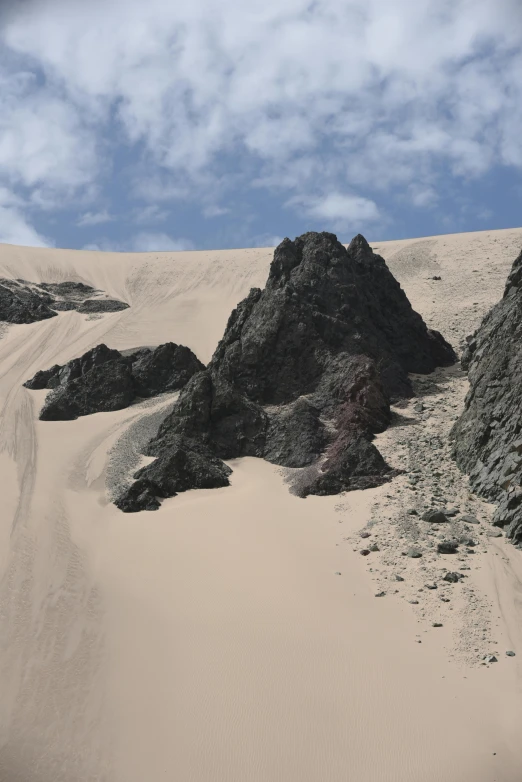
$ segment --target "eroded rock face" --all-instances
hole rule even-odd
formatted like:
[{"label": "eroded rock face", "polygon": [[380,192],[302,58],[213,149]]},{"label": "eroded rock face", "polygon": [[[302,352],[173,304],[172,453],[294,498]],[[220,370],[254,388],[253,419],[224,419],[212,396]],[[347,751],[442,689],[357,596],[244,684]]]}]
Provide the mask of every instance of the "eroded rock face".
[{"label": "eroded rock face", "polygon": [[[346,250],[331,233],[307,233],[293,241],[286,239],[276,248],[265,290],[253,289],[231,314],[223,336],[206,371],[194,376],[183,390],[176,405],[145,452],[157,458],[154,480],[159,496],[172,496],[167,465],[169,455],[182,435],[186,448],[196,444],[218,459],[257,456],[286,467],[307,467],[306,475],[299,478],[299,494],[332,494],[346,490],[378,485],[394,475],[371,441],[375,433],[385,430],[390,418],[390,400],[413,395],[407,372],[428,373],[439,365],[456,361],[452,347],[436,332],[430,331],[410,304],[381,257],[374,254],[364,238],[358,235]],[[134,488],[127,493],[135,509],[139,509]]]},{"label": "eroded rock face", "polygon": [[49,306],[53,301],[52,297],[47,294],[39,295],[29,288],[16,281],[1,279],[0,284],[0,321],[16,324],[27,324],[54,317],[56,313]]},{"label": "eroded rock face", "polygon": [[520,402],[522,395],[522,251],[515,261],[508,279],[502,300],[486,315],[477,331],[470,337],[462,358],[462,367],[468,370],[470,389],[466,398],[464,411],[452,430],[453,453],[459,467],[469,474],[473,490],[498,504],[493,523],[505,528],[507,536],[515,543],[522,543],[522,406]]},{"label": "eroded rock face", "polygon": [[203,370],[204,366],[188,348],[170,342],[153,349],[144,348],[125,355],[102,344],[62,366],[56,365],[47,370],[37,372],[35,376],[23,385],[33,390],[47,388],[51,390],[38,417],[42,420],[71,420],[83,415],[121,409],[128,406],[137,398],[144,398],[182,388],[193,375]]},{"label": "eroded rock face", "polygon": [[23,280],[0,279],[0,321],[16,324],[25,324],[55,317],[59,311],[76,310],[85,314],[96,313],[113,312],[129,308],[128,303],[100,296],[91,298],[101,292],[81,282],[68,281],[57,283],[33,283]]}]

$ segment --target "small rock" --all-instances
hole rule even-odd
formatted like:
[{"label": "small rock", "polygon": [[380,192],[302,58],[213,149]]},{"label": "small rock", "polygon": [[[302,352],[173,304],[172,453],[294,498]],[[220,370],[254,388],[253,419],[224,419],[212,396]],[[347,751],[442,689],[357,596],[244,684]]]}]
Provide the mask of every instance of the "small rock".
[{"label": "small rock", "polygon": [[407,552],[407,556],[411,558],[417,558],[422,557],[422,552],[415,548],[409,548]]},{"label": "small rock", "polygon": [[442,511],[438,510],[427,510],[421,517],[423,520],[433,524],[443,523],[449,521],[445,515]]},{"label": "small rock", "polygon": [[386,595],[386,592],[384,591],[382,591],[375,594],[375,597],[381,597]]},{"label": "small rock", "polygon": [[437,589],[437,585],[436,583],[428,584],[429,583],[425,584],[425,587],[431,590],[433,590]]},{"label": "small rock", "polygon": [[407,512],[408,515],[418,515],[418,514],[417,510],[413,509],[408,509]]},{"label": "small rock", "polygon": [[433,622],[432,625],[434,627],[441,627],[444,625],[441,623],[437,622]]},{"label": "small rock", "polygon": [[444,575],[443,580],[450,583],[458,583],[463,576],[457,572],[453,572],[449,571]]},{"label": "small rock", "polygon": [[336,573],[335,571],[335,575],[339,575],[340,577],[341,573],[342,572],[337,571]]},{"label": "small rock", "polygon": [[446,597],[440,596],[440,600],[443,602],[450,602],[450,599]]},{"label": "small rock", "polygon": [[415,605],[419,603],[419,601],[417,600],[409,600],[408,602]]},{"label": "small rock", "polygon": [[363,549],[359,551],[362,556],[368,556],[370,554],[370,550],[368,549]]},{"label": "small rock", "polygon": [[487,537],[494,538],[498,538],[503,536],[501,530],[497,529],[492,529],[487,532]]},{"label": "small rock", "polygon": [[443,509],[442,512],[446,517],[450,518],[455,517],[458,513],[459,512],[457,508],[451,508],[449,509]]},{"label": "small rock", "polygon": [[516,656],[514,651],[506,651],[506,653],[505,654],[510,657],[512,657]]},{"label": "small rock", "polygon": [[371,545],[369,550],[372,552],[376,552],[380,551],[380,550],[377,544],[375,543],[372,545]]},{"label": "small rock", "polygon": [[440,281],[442,279],[441,276],[435,275],[432,278],[432,280]]},{"label": "small rock", "polygon": [[463,523],[472,524],[478,525],[480,523],[478,519],[475,517],[471,515],[462,515],[460,519]]},{"label": "small rock", "polygon": [[496,657],[493,655],[485,655],[483,658],[484,661],[491,663],[496,662],[498,661]]},{"label": "small rock", "polygon": [[395,580],[399,582],[404,582],[405,579],[401,576],[399,574],[395,574]]},{"label": "small rock", "polygon": [[360,537],[364,539],[370,537],[371,533],[366,531],[360,533]]},{"label": "small rock", "polygon": [[437,544],[437,552],[443,554],[453,554],[457,552],[458,546],[457,541],[449,541],[445,540]]}]

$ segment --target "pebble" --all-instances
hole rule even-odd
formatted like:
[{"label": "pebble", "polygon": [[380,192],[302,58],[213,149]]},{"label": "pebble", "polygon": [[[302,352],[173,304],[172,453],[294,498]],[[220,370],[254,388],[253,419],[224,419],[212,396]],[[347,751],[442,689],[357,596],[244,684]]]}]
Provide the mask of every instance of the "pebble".
[{"label": "pebble", "polygon": [[341,572],[337,571],[336,573],[335,571],[335,575],[341,575]]},{"label": "pebble", "polygon": [[481,522],[475,517],[471,515],[464,515],[459,519],[463,522],[469,524],[473,524],[477,525]]},{"label": "pebble", "polygon": [[442,623],[437,622],[433,622],[432,625],[434,627],[441,627],[443,626]]},{"label": "pebble", "polygon": [[496,662],[498,661],[496,657],[493,655],[485,655],[483,658],[484,661],[487,662],[491,663]]},{"label": "pebble", "polygon": [[503,536],[501,530],[497,529],[492,529],[487,532],[487,536],[491,538],[498,538]]},{"label": "pebble", "polygon": [[371,545],[369,550],[372,552],[376,552],[380,551],[380,550],[377,544],[372,544],[374,545]]},{"label": "pebble", "polygon": [[404,582],[405,579],[401,576],[397,574],[395,574],[395,580],[399,582]]},{"label": "pebble", "polygon": [[364,531],[366,532],[361,532],[360,535],[361,538],[366,538],[370,537],[371,533]]},{"label": "pebble", "polygon": [[375,597],[381,597],[386,595],[386,592],[382,591],[375,594]]},{"label": "pebble", "polygon": [[422,557],[422,552],[421,552],[417,549],[413,548],[409,548],[407,552],[407,556],[411,558],[417,558]]},{"label": "pebble", "polygon": [[437,589],[437,584],[435,583],[431,583],[433,584],[425,584],[425,587],[428,589],[433,590]]},{"label": "pebble", "polygon": [[415,605],[419,603],[419,601],[417,600],[409,600],[408,602]]},{"label": "pebble", "polygon": [[510,657],[512,657],[516,656],[514,651],[506,651],[506,653],[505,654]]},{"label": "pebble", "polygon": [[450,583],[458,583],[463,576],[460,574],[456,572],[449,571],[444,575],[443,580]]},{"label": "pebble", "polygon": [[370,550],[368,549],[363,549],[359,551],[362,556],[368,556],[370,554]]}]

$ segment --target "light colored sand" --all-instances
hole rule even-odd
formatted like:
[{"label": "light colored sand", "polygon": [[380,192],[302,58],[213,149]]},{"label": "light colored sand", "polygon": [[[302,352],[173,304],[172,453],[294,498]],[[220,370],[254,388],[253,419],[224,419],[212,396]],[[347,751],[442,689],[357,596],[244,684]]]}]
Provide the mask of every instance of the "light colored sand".
[{"label": "light colored sand", "polygon": [[[521,554],[501,541],[488,541],[470,580],[497,624],[500,663],[490,667],[466,665],[454,640],[466,608],[446,612],[442,629],[432,629],[428,604],[424,618],[390,589],[385,598],[375,598],[384,556],[394,559],[394,537],[389,532],[389,550],[370,562],[353,551],[355,535],[384,503],[405,504],[403,478],[382,489],[303,501],[290,495],[277,468],[252,458],[236,462],[230,489],[192,492],[165,502],[159,512],[124,516],[107,501],[108,462],[130,425],[147,425],[166,401],[68,422],[39,422],[36,415],[44,395],[20,386],[35,371],[76,356],[101,341],[121,349],[173,340],[190,345],[204,362],[210,357],[232,308],[253,286],[263,286],[273,251],[266,249],[187,253],[111,254],[23,248],[0,245],[0,275],[47,281],[78,278],[130,303],[131,309],[91,321],[73,311],[37,325],[10,327],[0,341],[0,470],[2,509],[0,530],[0,782],[310,782],[516,782],[522,765],[519,731],[522,721]],[[522,229],[375,244],[424,318],[457,344],[501,294],[507,272],[522,244]],[[400,426],[382,440],[400,459]],[[422,574],[412,570],[408,590],[422,584]],[[518,657],[504,658],[509,645]],[[440,427],[455,411],[450,407]]]}]

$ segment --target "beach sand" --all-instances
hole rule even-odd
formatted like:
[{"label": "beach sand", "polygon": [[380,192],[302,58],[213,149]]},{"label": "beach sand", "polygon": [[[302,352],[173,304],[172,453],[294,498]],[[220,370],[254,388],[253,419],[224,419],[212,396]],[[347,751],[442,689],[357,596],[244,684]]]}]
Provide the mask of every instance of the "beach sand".
[{"label": "beach sand", "polygon": [[[440,450],[441,482],[451,478],[451,497],[480,517],[481,549],[468,563],[466,585],[455,585],[447,605],[423,587],[443,563],[428,554],[419,560],[402,557],[401,548],[426,533],[406,526],[404,509],[430,499],[408,484],[408,473],[377,489],[331,497],[298,498],[289,493],[284,470],[252,457],[234,461],[231,488],[192,491],[163,502],[160,511],[124,514],[108,501],[112,485],[140,456],[128,444],[152,431],[174,402],[175,395],[67,422],[41,422],[37,413],[46,393],[26,390],[21,384],[37,371],[78,356],[101,341],[118,350],[173,341],[188,345],[207,363],[224,329],[231,310],[251,287],[264,286],[274,249],[162,253],[101,253],[0,245],[0,275],[38,281],[80,280],[128,302],[130,309],[93,319],[70,311],[48,321],[4,329],[0,345],[0,782],[463,782],[516,782],[522,777],[522,554],[502,539],[487,538],[489,506],[468,494],[465,480]],[[371,244],[383,255],[416,309],[456,347],[502,294],[509,267],[522,247],[522,228]],[[456,368],[435,373],[436,388],[426,396],[427,413],[413,415],[414,399],[396,412],[395,424],[376,441],[390,463],[407,470],[417,458],[427,491],[434,460],[429,438],[444,438],[461,406],[467,380]],[[361,558],[359,532],[366,528],[382,550]],[[497,664],[479,664],[489,650],[497,650]]]}]

